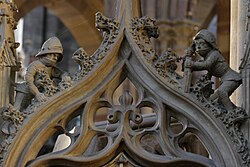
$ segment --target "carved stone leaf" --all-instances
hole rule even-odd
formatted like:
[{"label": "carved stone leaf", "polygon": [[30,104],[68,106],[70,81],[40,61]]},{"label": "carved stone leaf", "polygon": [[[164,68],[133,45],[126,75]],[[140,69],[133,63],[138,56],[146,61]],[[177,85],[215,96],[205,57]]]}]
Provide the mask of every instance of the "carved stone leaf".
[{"label": "carved stone leaf", "polygon": [[10,123],[8,122],[4,122],[2,128],[2,132],[5,134],[10,135],[11,133],[9,128],[10,124],[9,126]]},{"label": "carved stone leaf", "polygon": [[133,102],[133,98],[129,92],[127,90],[119,99],[119,101],[121,105],[126,107],[127,106],[131,105]]}]

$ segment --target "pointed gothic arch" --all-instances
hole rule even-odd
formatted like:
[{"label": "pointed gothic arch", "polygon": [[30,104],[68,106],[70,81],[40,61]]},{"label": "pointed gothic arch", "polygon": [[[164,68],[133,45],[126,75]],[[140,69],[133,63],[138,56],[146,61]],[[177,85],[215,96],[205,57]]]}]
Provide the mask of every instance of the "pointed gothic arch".
[{"label": "pointed gothic arch", "polygon": [[[240,137],[238,142],[233,141],[239,139],[233,135],[242,135],[241,131],[234,132],[233,126],[220,120],[223,114],[219,112],[216,119],[215,115],[218,111],[215,107],[205,102],[200,95],[199,89],[187,94],[183,92],[183,82],[178,74],[169,69],[154,66],[153,62],[157,59],[150,42],[150,37],[157,37],[157,28],[152,19],[145,17],[140,17],[139,6],[139,1],[129,0],[120,0],[118,4],[118,11],[115,19],[106,18],[100,13],[96,14],[97,28],[105,31],[102,44],[93,55],[89,56],[84,55],[80,71],[74,75],[74,84],[70,87],[55,94],[46,103],[32,103],[22,114],[18,113],[20,117],[26,117],[17,127],[17,131],[10,146],[6,147],[7,151],[4,155],[3,165],[10,166],[113,166],[120,164],[130,166],[192,166],[203,167],[207,166],[220,167],[248,165],[249,161],[244,159],[245,155],[249,159],[249,150],[242,142],[248,142]],[[41,149],[48,139],[57,132],[70,136],[71,144],[63,150],[39,154]],[[192,152],[182,144],[184,139],[191,134],[201,143],[209,155],[203,155],[196,152]],[[133,97],[133,93],[124,90],[118,98],[119,104],[115,104],[113,94],[126,79],[134,85],[137,97]],[[95,113],[101,108],[107,108],[106,120],[101,122],[95,122]],[[69,124],[71,120],[80,116],[80,125],[76,127],[75,132],[70,132]],[[150,108],[151,114],[143,113],[143,107]],[[181,127],[178,131],[174,129],[175,125]]]},{"label": "pointed gothic arch", "polygon": [[94,23],[94,16],[97,11],[103,11],[103,6],[102,1],[96,0],[89,1],[75,0],[74,1],[66,0],[59,1],[43,0],[36,1],[32,0],[21,0],[16,2],[19,12],[15,14],[14,18],[18,20],[23,17],[33,9],[39,6],[43,6],[51,11],[61,20],[71,33],[79,45],[80,46],[84,46],[89,53],[93,53],[98,46],[99,43],[97,41],[101,42],[101,37],[98,31],[93,27]]},{"label": "pointed gothic arch", "polygon": [[[122,43],[117,41],[116,46],[122,46],[119,51],[103,59],[102,65],[106,67],[109,63],[110,70],[102,73],[103,80],[98,80],[94,73],[100,74],[103,70],[92,71],[88,79],[82,81],[73,87],[68,91],[55,98],[33,115],[23,128],[28,130],[20,133],[14,146],[19,144],[20,152],[16,149],[10,155],[17,157],[15,165],[19,166],[25,166],[28,162],[32,166],[48,166],[68,164],[68,166],[102,166],[108,163],[121,153],[134,157],[130,159],[138,165],[147,166],[181,165],[208,166],[225,166],[236,163],[232,157],[236,158],[235,152],[230,147],[230,141],[222,128],[220,123],[213,119],[213,115],[208,113],[200,106],[189,100],[178,92],[171,88],[166,89],[166,83],[158,75],[147,69],[142,59],[131,47],[125,38]],[[37,157],[37,155],[44,143],[58,130],[62,131],[66,133],[66,126],[69,120],[80,112],[81,118],[81,125],[79,135],[69,148],[58,152],[54,152]],[[154,117],[155,124],[151,127],[136,129],[140,132],[133,131],[127,121],[132,120],[133,111],[143,106],[150,107],[154,110]],[[204,144],[210,154],[210,158],[186,152],[179,147],[179,141],[183,136],[190,132],[196,134]],[[112,105],[112,94],[127,76],[134,83],[140,97],[138,99],[142,103],[136,102],[138,108],[130,102],[134,98],[125,92],[121,97],[120,105]],[[113,108],[109,119],[114,119],[116,114],[122,114],[114,124],[118,121],[122,126],[120,130],[109,131],[107,126],[101,127],[97,127],[94,122],[94,113],[101,107]],[[151,153],[144,150],[140,143],[140,138],[148,134],[155,134],[163,153]],[[84,155],[89,143],[98,135],[107,135],[108,140],[107,145],[102,151]],[[171,131],[169,122],[171,116],[177,119],[182,123],[184,128],[179,134],[175,134]],[[126,106],[131,110],[123,111],[119,111]],[[143,117],[147,118],[147,115],[138,115],[139,118]],[[13,164],[12,157],[8,163]],[[89,87],[90,92],[87,92],[86,86]],[[112,127],[112,120],[108,123]],[[229,156],[230,160],[224,162]],[[130,135],[136,139],[129,138]],[[83,155],[80,159],[77,156]],[[79,112],[80,105],[82,107]],[[217,139],[216,142],[212,139]],[[176,159],[173,157],[180,157]]]}]

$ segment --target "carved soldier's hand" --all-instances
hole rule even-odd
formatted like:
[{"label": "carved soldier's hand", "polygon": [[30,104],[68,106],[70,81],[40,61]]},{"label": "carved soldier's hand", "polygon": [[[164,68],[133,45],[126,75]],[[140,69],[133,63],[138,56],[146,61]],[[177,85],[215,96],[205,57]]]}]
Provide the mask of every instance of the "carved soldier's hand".
[{"label": "carved soldier's hand", "polygon": [[36,97],[39,102],[43,102],[47,101],[48,98],[42,93],[38,93],[36,96]]},{"label": "carved soldier's hand", "polygon": [[195,52],[193,48],[191,47],[190,47],[186,49],[185,52],[185,56],[189,57],[193,57],[192,56]]},{"label": "carved soldier's hand", "polygon": [[194,62],[192,61],[190,57],[187,57],[184,64],[184,68],[191,68]]},{"label": "carved soldier's hand", "polygon": [[65,72],[62,76],[62,81],[69,82],[71,82],[71,77],[66,73]]}]

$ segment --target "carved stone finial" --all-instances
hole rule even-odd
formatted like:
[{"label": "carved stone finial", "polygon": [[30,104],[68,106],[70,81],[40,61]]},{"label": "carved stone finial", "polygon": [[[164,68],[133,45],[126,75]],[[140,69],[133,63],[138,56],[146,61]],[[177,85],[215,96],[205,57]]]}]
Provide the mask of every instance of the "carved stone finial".
[{"label": "carved stone finial", "polygon": [[94,57],[90,57],[83,48],[80,48],[76,50],[73,54],[72,59],[78,64],[80,68],[79,70],[74,76],[73,80],[79,80],[81,79],[89,73],[92,69],[95,63],[96,63],[94,59],[92,58]]},{"label": "carved stone finial", "polygon": [[150,40],[151,37],[157,38],[159,35],[158,28],[155,23],[155,20],[147,17],[146,16],[141,18],[136,17],[130,20],[130,24],[129,29],[130,27],[130,32],[132,35],[135,42],[138,46],[148,62],[152,64],[154,60],[156,55],[151,43]]}]

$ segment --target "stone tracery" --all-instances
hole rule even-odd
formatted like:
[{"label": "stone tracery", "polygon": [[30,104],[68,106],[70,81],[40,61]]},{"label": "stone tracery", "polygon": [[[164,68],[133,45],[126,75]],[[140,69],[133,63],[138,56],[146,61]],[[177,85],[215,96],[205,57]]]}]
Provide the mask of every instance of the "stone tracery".
[{"label": "stone tracery", "polygon": [[[74,58],[81,67],[80,71],[75,76],[74,85],[65,86],[60,90],[53,91],[51,95],[52,102],[46,102],[55,112],[50,111],[49,107],[42,108],[45,104],[36,102],[28,107],[23,118],[27,116],[38,121],[37,125],[45,128],[40,130],[32,129],[32,133],[37,134],[39,139],[44,133],[47,138],[59,129],[60,133],[67,134],[71,139],[71,145],[61,152],[54,152],[35,157],[38,155],[26,155],[26,151],[36,144],[41,148],[44,143],[34,138],[30,141],[24,139],[24,143],[30,143],[24,152],[15,153],[10,149],[9,155],[3,154],[7,160],[3,164],[32,165],[37,166],[52,163],[57,166],[66,162],[70,165],[104,165],[125,163],[147,165],[163,165],[187,164],[201,166],[226,166],[230,163],[238,164],[235,161],[224,162],[222,158],[237,157],[234,153],[229,152],[235,148],[229,147],[224,141],[230,142],[225,138],[224,128],[241,156],[241,164],[247,166],[249,162],[249,150],[243,135],[239,128],[241,123],[247,116],[244,110],[237,108],[234,113],[226,111],[216,104],[210,102],[206,99],[212,94],[211,83],[206,78],[202,78],[191,88],[191,92],[184,94],[181,88],[183,78],[175,73],[175,66],[179,59],[170,49],[165,58],[156,56],[150,42],[150,37],[157,37],[157,29],[152,19],[127,16],[122,17],[131,21],[133,25],[107,18],[97,13],[97,27],[105,32],[102,46],[91,56],[87,56],[83,49],[78,50],[82,60],[78,60],[76,54]],[[205,146],[212,159],[187,152],[188,149],[180,144],[189,133],[195,133]],[[118,106],[112,103],[112,95],[121,82],[128,77],[135,86],[138,92],[137,102],[132,102],[135,98],[125,90],[120,97]],[[74,115],[74,111],[81,115],[81,124],[75,132],[71,134],[65,126]],[[98,124],[94,120],[94,112],[100,108],[107,108],[108,112],[106,122]],[[92,148],[91,143],[99,140],[103,142],[101,146],[97,144],[97,152],[88,151]],[[144,116],[141,112],[142,107],[152,108],[153,114]],[[20,134],[12,136],[16,143],[22,143],[20,135],[25,135],[21,128]],[[178,126],[182,125],[182,129],[174,134],[171,122],[175,122]],[[61,98],[65,103],[65,108],[57,108],[53,105],[59,105],[60,101],[55,100]],[[219,152],[220,144],[231,154],[229,156]],[[89,75],[97,75],[93,72],[102,72],[103,81]],[[121,1],[127,8],[132,7],[135,2],[129,1]],[[72,102],[65,98],[68,89],[77,94],[69,96]],[[211,128],[207,132],[202,121],[210,124]],[[19,155],[14,162],[10,162],[11,154]],[[219,129],[216,121],[221,121],[226,126]],[[23,125],[23,119],[17,123],[25,127],[30,124],[29,120]],[[214,135],[219,138],[218,144],[211,140]],[[104,72],[100,66],[112,66]],[[208,134],[212,131],[219,131],[223,134]],[[159,76],[170,78],[167,82]],[[145,147],[149,142],[154,148]],[[215,120],[209,116],[213,115],[219,119]],[[188,105],[187,112],[182,105]],[[74,155],[85,155],[80,158]],[[39,150],[35,150],[33,154],[37,154]],[[178,90],[170,89],[177,86]],[[13,109],[9,108],[6,113],[8,113]],[[89,87],[87,81],[93,84]],[[56,117],[50,118],[51,113]],[[115,153],[117,148],[120,154]],[[192,103],[200,101],[197,105]],[[80,110],[75,108],[80,105]],[[191,99],[197,96],[197,100]],[[110,155],[103,159],[106,154]],[[39,119],[38,115],[44,117]],[[86,87],[91,88],[89,91]]]}]

